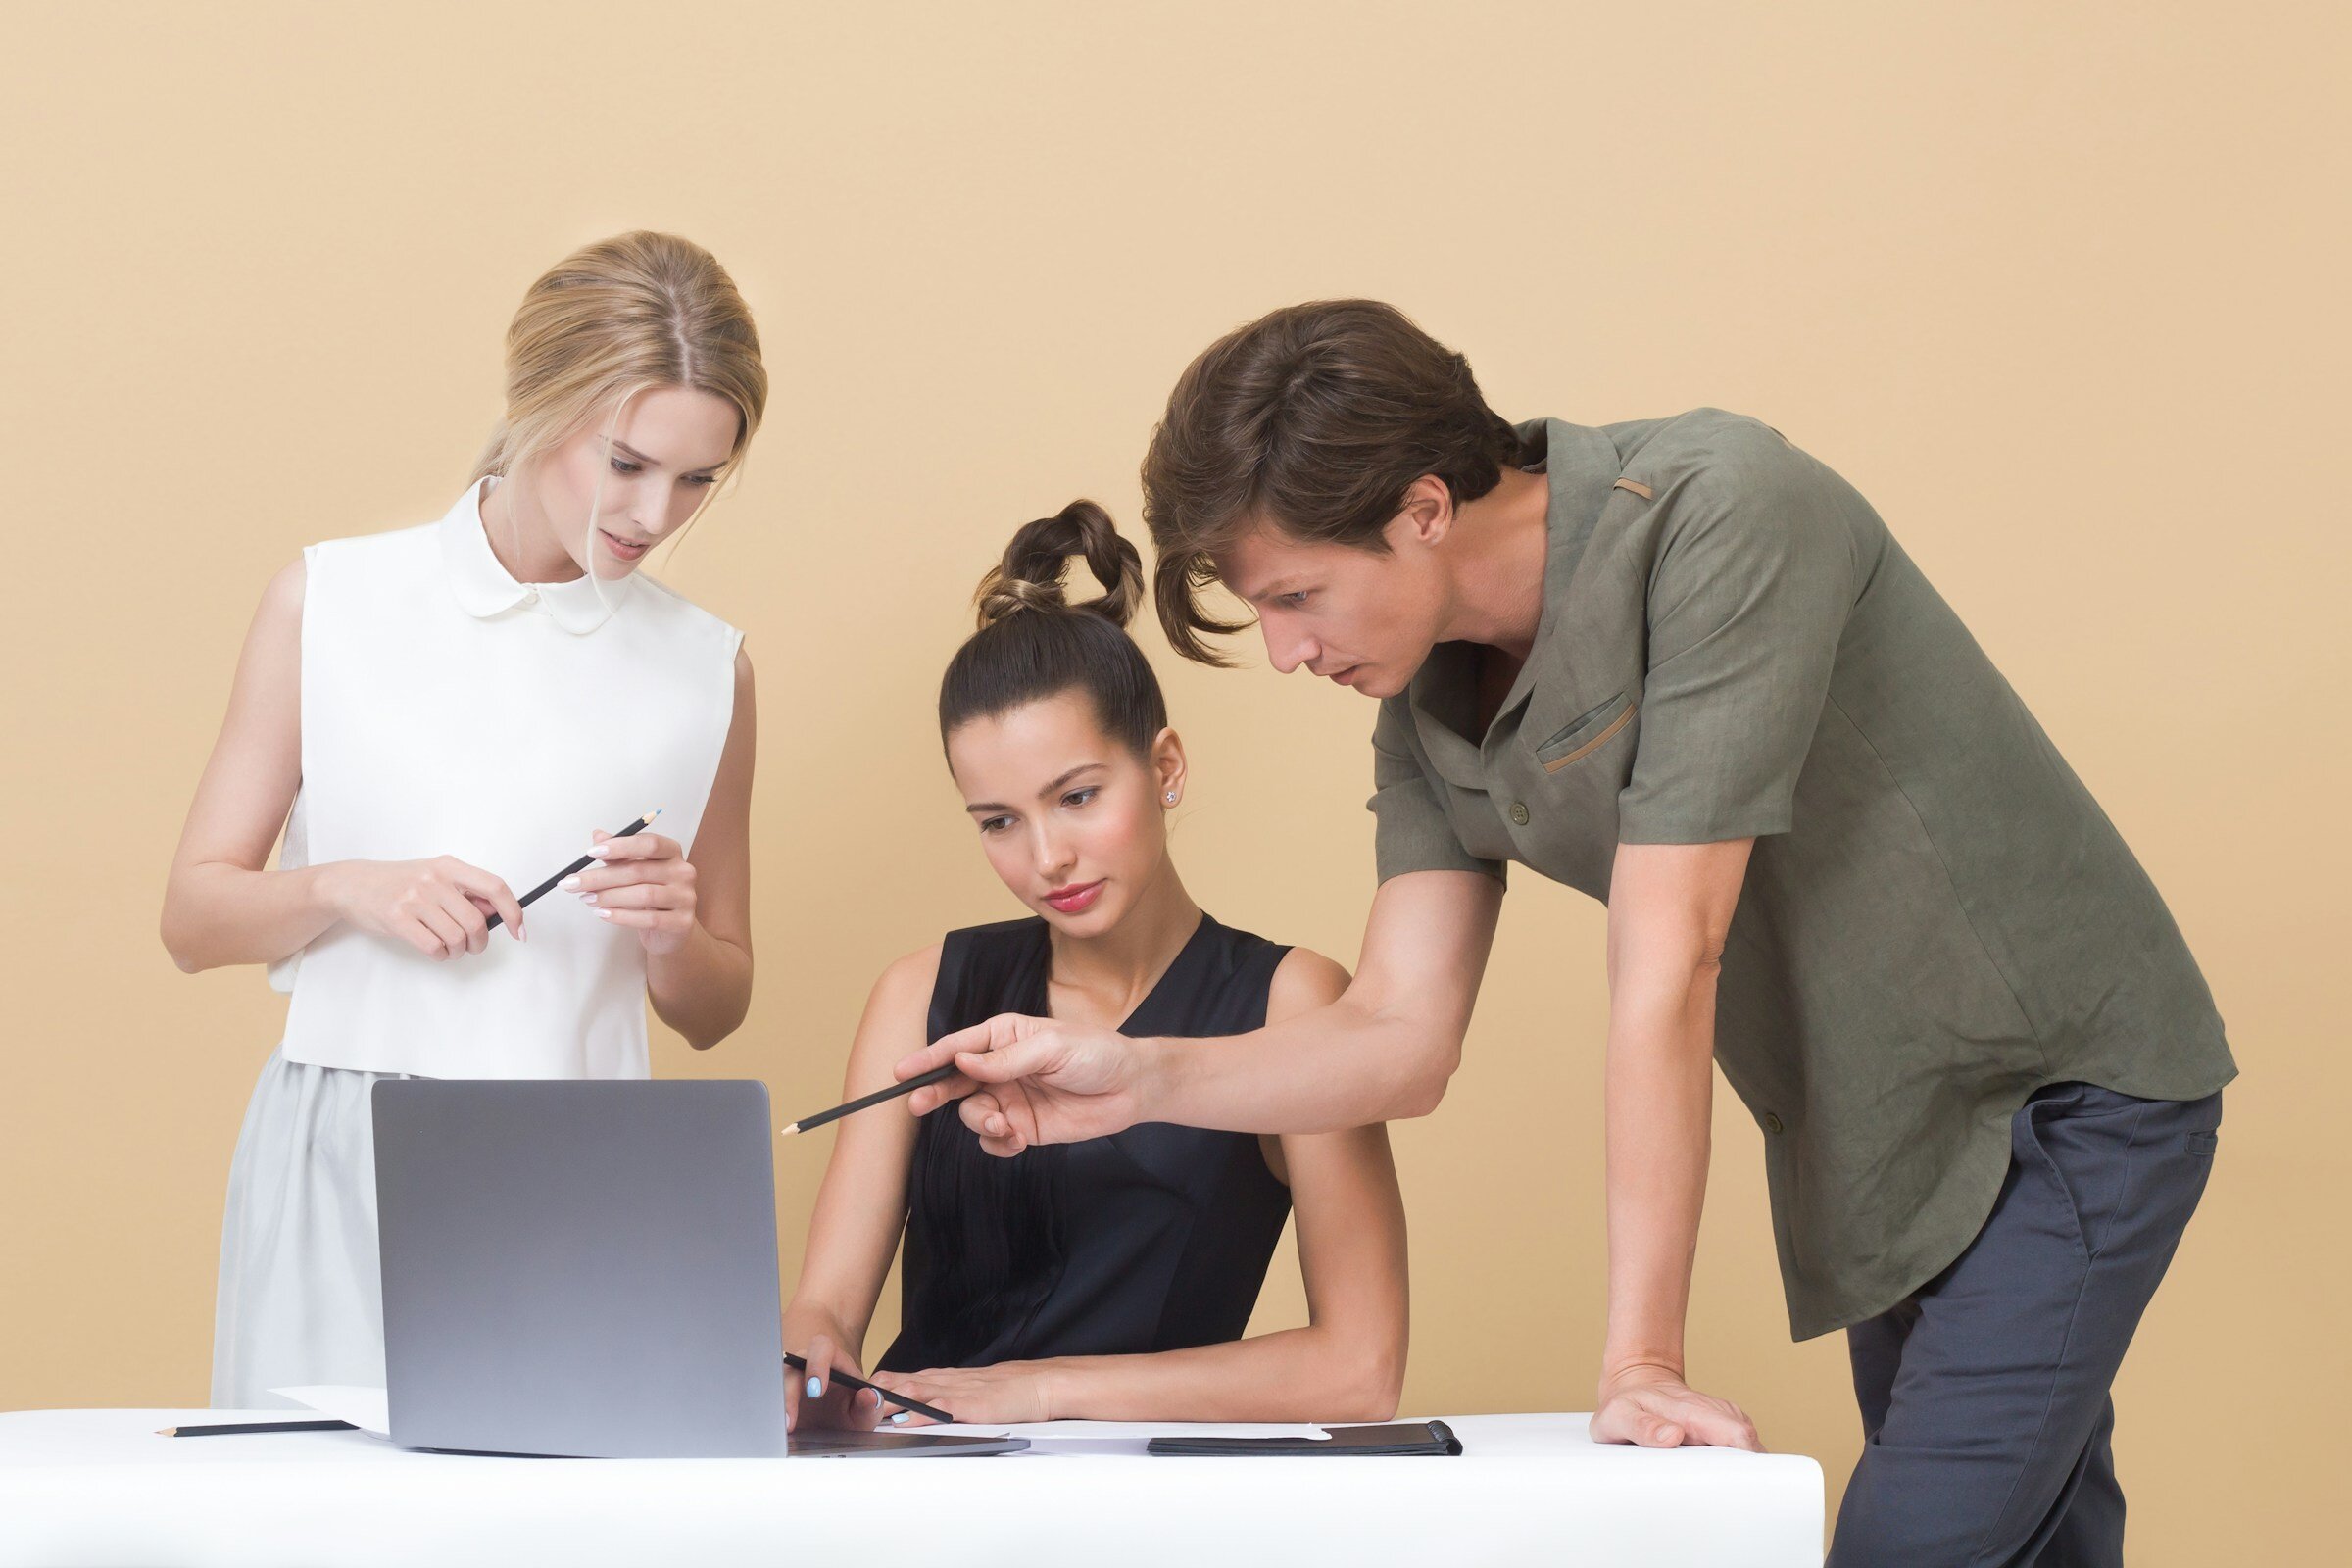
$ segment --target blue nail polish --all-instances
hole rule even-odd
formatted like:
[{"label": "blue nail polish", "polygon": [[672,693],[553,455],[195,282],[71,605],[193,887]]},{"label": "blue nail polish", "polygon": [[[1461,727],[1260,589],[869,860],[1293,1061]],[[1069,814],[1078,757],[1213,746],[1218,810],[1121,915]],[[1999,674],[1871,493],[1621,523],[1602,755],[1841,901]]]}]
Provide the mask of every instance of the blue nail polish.
[{"label": "blue nail polish", "polygon": [[896,1425],[903,1424],[910,1418],[909,1412],[902,1410],[891,1415],[889,1419],[892,1424]]},{"label": "blue nail polish", "polygon": [[806,1387],[807,1395],[811,1397],[821,1396],[822,1387],[820,1380],[815,1377],[810,1377],[808,1381]]}]

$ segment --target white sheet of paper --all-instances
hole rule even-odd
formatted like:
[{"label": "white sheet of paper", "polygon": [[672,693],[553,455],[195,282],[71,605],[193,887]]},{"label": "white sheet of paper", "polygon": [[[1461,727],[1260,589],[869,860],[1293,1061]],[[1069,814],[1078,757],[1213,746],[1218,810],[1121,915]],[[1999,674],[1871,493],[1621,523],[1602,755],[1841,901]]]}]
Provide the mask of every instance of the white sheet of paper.
[{"label": "white sheet of paper", "polygon": [[345,1421],[374,1436],[388,1438],[388,1401],[386,1389],[357,1386],[301,1386],[273,1389],[269,1392],[294,1400],[324,1415]]}]

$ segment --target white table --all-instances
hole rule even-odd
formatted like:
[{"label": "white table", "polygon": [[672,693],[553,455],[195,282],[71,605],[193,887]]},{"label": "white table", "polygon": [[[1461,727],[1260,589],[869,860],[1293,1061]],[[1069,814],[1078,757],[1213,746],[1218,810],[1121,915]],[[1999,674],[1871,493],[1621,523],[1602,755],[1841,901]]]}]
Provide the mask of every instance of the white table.
[{"label": "white table", "polygon": [[[1467,1449],[1461,1458],[1152,1458],[1120,1441],[1076,1442],[1076,1450],[989,1458],[739,1460],[574,1460],[477,1457],[406,1451],[358,1431],[166,1440],[155,1429],[179,1423],[288,1418],[287,1411],[74,1410],[0,1413],[0,1568],[89,1564],[363,1565],[695,1564],[856,1563],[858,1559],[1029,1568],[1064,1563],[1116,1568],[1265,1562],[1292,1568],[1461,1564],[1820,1565],[1825,1489],[1813,1459],[1703,1449],[1649,1451],[1592,1444],[1579,1413],[1448,1417]],[[1054,1437],[1085,1439],[1085,1423],[1058,1423]]]}]

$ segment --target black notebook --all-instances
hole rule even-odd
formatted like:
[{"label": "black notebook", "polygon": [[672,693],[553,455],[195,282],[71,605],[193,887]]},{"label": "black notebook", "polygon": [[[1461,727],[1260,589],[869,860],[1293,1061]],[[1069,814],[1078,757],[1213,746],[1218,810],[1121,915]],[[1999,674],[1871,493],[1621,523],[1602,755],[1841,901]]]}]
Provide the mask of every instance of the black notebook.
[{"label": "black notebook", "polygon": [[1444,1421],[1431,1420],[1422,1422],[1328,1427],[1326,1439],[1283,1437],[1247,1438],[1188,1437],[1157,1437],[1148,1443],[1148,1453],[1166,1456],[1233,1456],[1265,1455],[1332,1456],[1345,1455],[1461,1455],[1464,1446]]}]

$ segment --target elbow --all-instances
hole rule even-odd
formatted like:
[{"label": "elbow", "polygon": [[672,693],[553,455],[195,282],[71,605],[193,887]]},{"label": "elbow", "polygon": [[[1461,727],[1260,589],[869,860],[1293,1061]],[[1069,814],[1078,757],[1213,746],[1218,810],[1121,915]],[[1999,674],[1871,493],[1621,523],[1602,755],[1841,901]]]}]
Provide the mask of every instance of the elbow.
[{"label": "elbow", "polygon": [[1365,1423],[1381,1423],[1395,1420],[1399,1406],[1401,1394],[1401,1378],[1394,1382],[1381,1384],[1364,1389],[1355,1396],[1350,1412],[1341,1419]]},{"label": "elbow", "polygon": [[1468,1021],[1467,1013],[1456,1016],[1376,1007],[1373,1014],[1385,1027],[1389,1072],[1382,1120],[1405,1120],[1429,1115],[1439,1107],[1460,1063]]},{"label": "elbow", "polygon": [[[697,1052],[710,1051],[738,1030],[747,1019],[752,996],[752,968],[748,948],[742,950],[740,964],[667,974],[653,989],[654,1011]],[[718,952],[730,953],[737,945],[720,941]]]},{"label": "elbow", "polygon": [[1458,1038],[1442,1050],[1416,1061],[1399,1086],[1394,1099],[1389,1120],[1411,1119],[1430,1115],[1440,1106],[1460,1060],[1460,1048]]},{"label": "elbow", "polygon": [[704,1021],[699,1028],[677,1026],[681,1035],[692,1049],[698,1052],[706,1052],[715,1047],[738,1030],[748,1014],[748,998],[745,1004],[739,1005],[723,1018]]},{"label": "elbow", "polygon": [[1319,1419],[1351,1422],[1384,1422],[1394,1419],[1400,1403],[1405,1360],[1404,1346],[1400,1343],[1354,1354],[1332,1390],[1327,1410]]},{"label": "elbow", "polygon": [[162,944],[177,968],[183,973],[194,974],[206,967],[203,956],[194,944],[186,922],[179,917],[168,900],[159,924],[159,934]]}]

